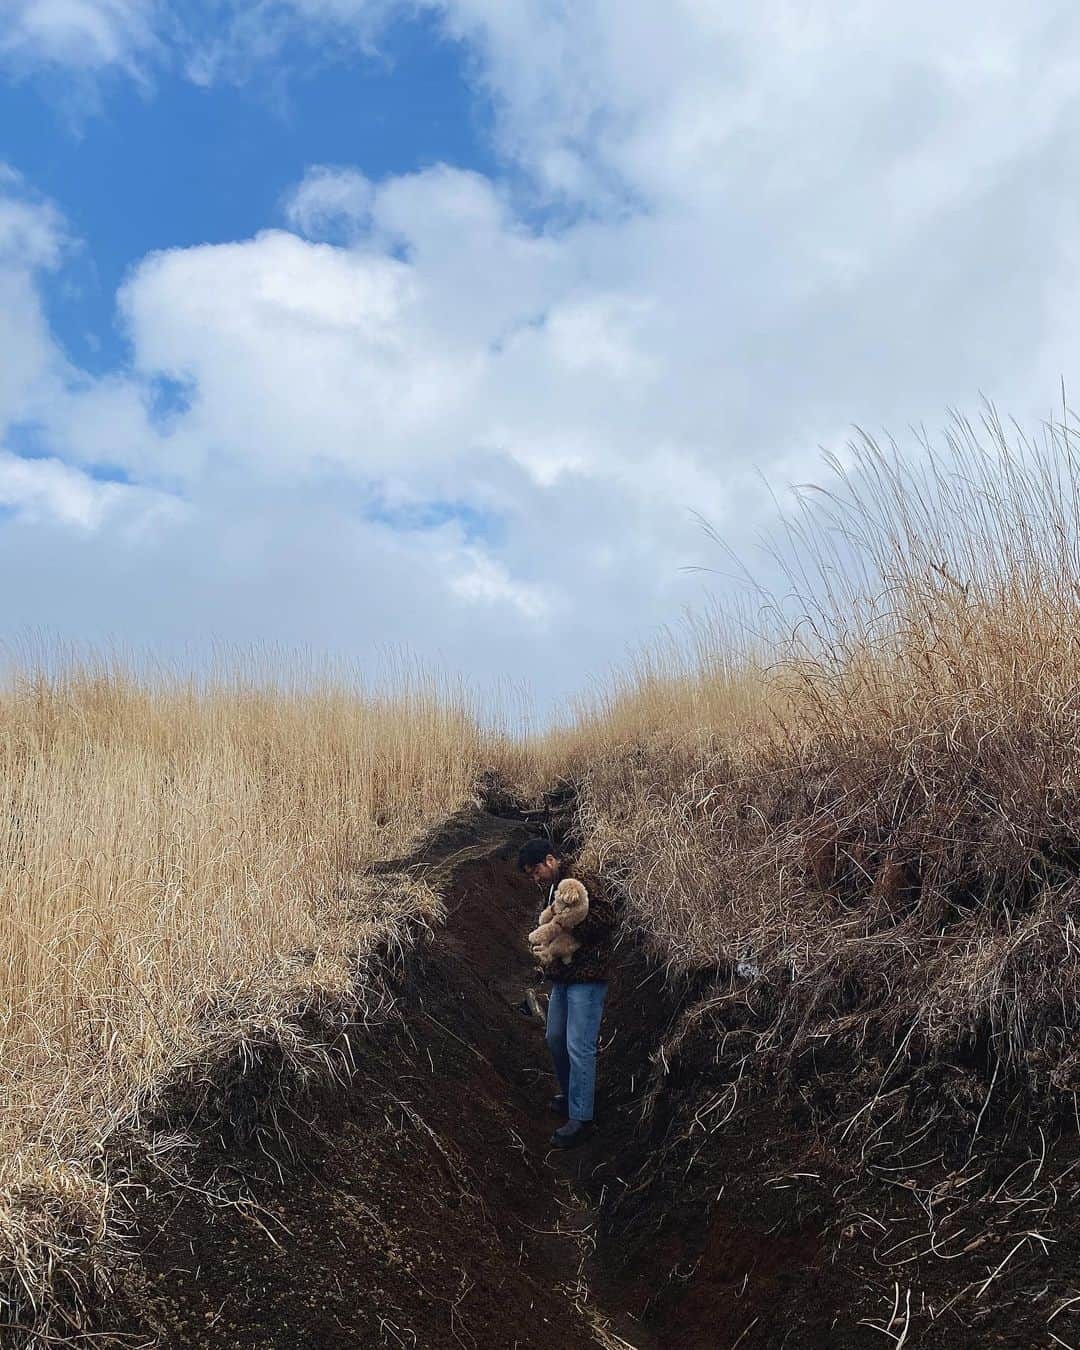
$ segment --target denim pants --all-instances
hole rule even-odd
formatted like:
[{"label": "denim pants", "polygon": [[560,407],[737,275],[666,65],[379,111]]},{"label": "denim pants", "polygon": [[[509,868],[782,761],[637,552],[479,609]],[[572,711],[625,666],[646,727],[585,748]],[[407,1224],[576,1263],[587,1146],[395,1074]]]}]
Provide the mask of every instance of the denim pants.
[{"label": "denim pants", "polygon": [[569,1118],[589,1122],[593,1117],[597,1040],[608,983],[601,980],[573,983],[553,983],[548,1001],[546,1039],[562,1091],[568,1099]]}]

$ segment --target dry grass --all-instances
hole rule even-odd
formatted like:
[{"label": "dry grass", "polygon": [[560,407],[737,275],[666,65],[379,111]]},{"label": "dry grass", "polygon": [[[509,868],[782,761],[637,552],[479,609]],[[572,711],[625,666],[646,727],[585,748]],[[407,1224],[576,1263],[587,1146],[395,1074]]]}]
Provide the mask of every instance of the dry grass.
[{"label": "dry grass", "polygon": [[[669,1124],[665,1149],[686,1141],[694,1160],[733,1114],[761,1101],[780,1151],[791,1134],[836,1176],[834,1258],[846,1243],[865,1244],[853,1260],[887,1312],[867,1324],[894,1341],[975,1344],[979,1328],[1023,1327],[1032,1345],[1075,1295],[1076,1134],[1080,1127],[1080,465],[1072,429],[1052,428],[1039,446],[1011,439],[991,416],[978,430],[957,422],[944,445],[905,458],[864,439],[834,469],[830,486],[804,489],[799,510],[769,555],[780,580],[734,645],[721,630],[690,668],[683,653],[655,658],[562,734],[564,760],[582,780],[589,849],[626,885],[631,919],[671,974],[685,974],[694,998],[655,1057],[644,1113],[667,1093],[670,1073],[681,1089],[658,1118],[670,1121],[682,1102],[681,1135]],[[663,1148],[646,1158],[636,1190],[664,1167]]]},{"label": "dry grass", "polygon": [[469,799],[476,777],[495,752],[464,695],[414,675],[399,680],[392,696],[364,695],[340,681],[298,679],[285,688],[235,678],[201,686],[163,677],[139,679],[103,661],[61,664],[12,666],[0,698],[0,1101],[0,1340],[24,1326],[29,1337],[81,1338],[83,1306],[99,1301],[117,1257],[116,1170],[104,1164],[103,1144],[138,1117],[168,1134],[205,1125],[210,1138],[230,1134],[263,1146],[294,1099],[349,1072],[343,1026],[373,1022],[386,1013],[385,973],[398,947],[438,914],[438,898],[424,887],[371,881],[364,863],[402,852],[416,833]]},{"label": "dry grass", "polygon": [[1044,1088],[1078,1086],[1075,1036],[1080,1020],[1080,956],[1075,909],[1080,855],[1080,466],[1072,432],[1055,426],[1038,446],[1013,438],[990,416],[978,430],[957,421],[942,446],[904,458],[865,439],[851,447],[846,467],[833,460],[833,485],[803,489],[799,510],[770,548],[783,601],[760,591],[756,630],[735,642],[717,627],[698,637],[695,658],[656,656],[563,734],[562,754],[584,779],[592,848],[624,869],[639,925],[672,967],[752,961],[783,994],[784,1037],[828,1024],[861,1036],[870,1013],[931,1044],[979,1043],[983,1056],[1021,1062]]},{"label": "dry grass", "polygon": [[[233,683],[205,689],[175,681],[137,682],[118,669],[82,666],[48,674],[16,669],[0,696],[0,988],[0,1184],[87,1153],[94,1137],[164,1066],[186,1053],[209,998],[272,995],[281,978],[327,978],[326,962],[337,962],[343,980],[341,906],[332,903],[367,857],[394,855],[419,828],[461,803],[489,752],[469,707],[420,681],[388,698],[367,697],[317,685],[285,692]],[[353,903],[347,939],[355,944],[364,920]],[[295,970],[284,957],[309,954]]]}]

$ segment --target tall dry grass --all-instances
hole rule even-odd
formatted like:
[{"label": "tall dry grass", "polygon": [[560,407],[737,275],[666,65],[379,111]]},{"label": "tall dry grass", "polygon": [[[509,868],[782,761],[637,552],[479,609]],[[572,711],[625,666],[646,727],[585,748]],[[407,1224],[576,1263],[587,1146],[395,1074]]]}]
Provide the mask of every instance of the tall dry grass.
[{"label": "tall dry grass", "polygon": [[[609,1206],[608,1222],[652,1257],[654,1211],[670,1204],[684,1233],[724,1194],[720,1219],[802,1235],[825,1223],[820,1260],[848,1273],[865,1306],[887,1309],[858,1323],[902,1344],[982,1345],[999,1333],[1017,1344],[1072,1343],[1059,1316],[1074,1306],[1080,1079],[1080,447],[1070,420],[1031,444],[989,415],[977,427],[958,420],[943,440],[901,451],[863,438],[827,464],[827,480],[803,488],[786,526],[770,542],[753,620],[731,643],[720,628],[691,661],[683,649],[652,656],[563,732],[563,754],[581,780],[589,848],[626,886],[630,919],[674,977],[679,1010],[655,1052],[641,1110],[653,1125],[640,1167]],[[731,1135],[754,1161],[747,1178],[731,1172]],[[788,1214],[778,1215],[769,1188],[783,1184]]]},{"label": "tall dry grass", "polygon": [[0,1097],[0,1186],[85,1155],[101,1132],[169,1062],[187,1053],[206,1000],[223,992],[263,991],[268,997],[291,952],[316,953],[344,938],[330,902],[366,859],[400,852],[417,830],[465,800],[491,749],[465,694],[413,675],[402,679],[391,695],[369,695],[314,678],[277,689],[236,678],[200,685],[166,677],[138,678],[107,663],[54,664],[51,669],[14,667],[0,692]]},{"label": "tall dry grass", "polygon": [[584,781],[591,849],[623,870],[637,924],[671,967],[732,969],[741,961],[759,969],[775,1001],[775,1037],[792,1051],[809,1034],[864,1044],[868,1035],[933,1054],[971,1046],[984,1066],[1007,1061],[1039,1089],[1070,1094],[1080,1085],[1080,932],[1080,456],[1072,427],[1052,425],[1039,443],[1026,441],[988,415],[978,427],[957,420],[939,445],[919,444],[905,454],[863,438],[829,464],[829,482],[801,489],[796,509],[768,549],[774,584],[757,590],[755,620],[733,644],[718,628],[690,662],[680,650],[653,657],[562,732],[561,753]]}]

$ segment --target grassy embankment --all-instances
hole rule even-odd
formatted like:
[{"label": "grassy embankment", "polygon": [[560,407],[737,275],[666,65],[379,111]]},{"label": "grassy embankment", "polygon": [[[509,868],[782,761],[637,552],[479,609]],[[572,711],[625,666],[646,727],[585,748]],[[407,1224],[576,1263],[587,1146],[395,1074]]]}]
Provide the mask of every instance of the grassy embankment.
[{"label": "grassy embankment", "polygon": [[864,442],[826,489],[806,489],[803,510],[772,550],[787,579],[783,601],[763,595],[758,631],[734,642],[707,628],[694,649],[659,651],[588,707],[560,743],[561,771],[582,777],[593,847],[620,860],[639,926],[672,968],[748,959],[786,990],[786,1014],[797,1026],[807,1005],[833,1009],[841,1031],[849,1012],[873,1012],[927,1047],[971,1039],[991,1058],[1025,1066],[1035,1085],[1066,1090],[1080,1085],[1077,1044],[1080,954],[1076,904],[1080,859],[1080,467],[1073,438],[1056,429],[1043,446],[1011,448],[992,422],[981,436],[958,424],[944,452],[903,460]]},{"label": "grassy embankment", "polygon": [[[690,660],[673,649],[646,660],[605,698],[586,707],[562,745],[562,771],[580,778],[589,843],[623,879],[636,928],[672,975],[689,975],[690,1001],[654,1060],[648,1117],[669,1122],[640,1159],[623,1217],[613,1196],[608,1231],[650,1235],[669,1205],[698,1205],[707,1232],[710,1197],[725,1191],[730,1223],[820,1234],[820,1269],[844,1269],[867,1326],[897,1343],[980,1344],[992,1326],[1011,1345],[1075,1334],[1080,1056],[1080,476],[1073,436],[1056,429],[1041,447],[1008,445],[993,422],[980,435],[959,425],[944,452],[903,462],[864,443],[827,490],[804,493],[805,508],[773,551],[786,576],[782,603],[763,595],[758,630],[739,643],[704,643]],[[758,1151],[759,1182],[724,1163],[723,1135],[753,1121],[742,1146]],[[787,1202],[777,1215],[765,1181],[776,1172]],[[624,1239],[619,1259],[649,1261]]]},{"label": "grassy embankment", "polygon": [[492,752],[465,697],[415,676],[402,678],[392,697],[364,696],[335,681],[301,680],[278,690],[237,679],[201,686],[170,679],[139,680],[115,666],[54,663],[50,673],[15,664],[0,695],[0,1093],[0,1292],[15,1292],[0,1321],[24,1321],[35,1302],[49,1303],[54,1258],[75,1249],[74,1285],[107,1267],[114,1210],[101,1146],[138,1112],[153,1108],[155,1084],[180,1070],[197,1080],[200,1060],[292,1036],[300,1073],[315,1050],[275,1017],[282,1011],[337,998],[349,1017],[367,994],[357,976],[366,952],[406,920],[431,920],[438,906],[430,892],[376,893],[363,882],[364,861],[400,852],[416,832],[461,804]]}]

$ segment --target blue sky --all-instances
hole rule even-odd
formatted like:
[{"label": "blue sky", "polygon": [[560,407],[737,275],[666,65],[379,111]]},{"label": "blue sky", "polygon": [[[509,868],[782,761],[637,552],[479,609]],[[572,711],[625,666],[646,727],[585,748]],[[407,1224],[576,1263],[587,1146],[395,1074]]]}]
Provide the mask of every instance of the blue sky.
[{"label": "blue sky", "polygon": [[774,528],[787,483],[820,479],[822,446],[842,456],[854,424],[913,444],[909,426],[941,427],[949,407],[976,414],[985,396],[1028,427],[1053,410],[1075,371],[1080,195],[1070,176],[1080,148],[1080,15],[1057,1],[834,6],[588,0],[195,0],[182,11],[159,0],[10,0],[0,11],[0,570],[0,641],[33,629],[71,640],[149,647],[165,658],[251,642],[340,654],[374,670],[391,647],[486,685],[529,686],[543,716],[712,593],[731,598],[701,516],[754,568],[769,568],[753,541]]},{"label": "blue sky", "polygon": [[115,312],[116,293],[128,268],[153,250],[242,239],[281,220],[281,201],[312,164],[352,164],[374,179],[445,162],[487,173],[494,172],[489,111],[466,80],[467,50],[428,18],[398,19],[381,31],[378,52],[313,52],[293,38],[268,66],[243,83],[196,84],[168,63],[154,70],[149,86],[119,75],[104,79],[92,98],[62,71],[40,70],[0,82],[0,160],[16,167],[43,195],[60,204],[79,246],[46,299],[56,333],[74,360],[95,373],[115,367],[127,355]]}]

